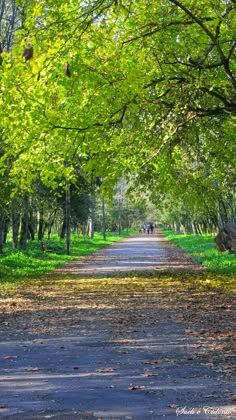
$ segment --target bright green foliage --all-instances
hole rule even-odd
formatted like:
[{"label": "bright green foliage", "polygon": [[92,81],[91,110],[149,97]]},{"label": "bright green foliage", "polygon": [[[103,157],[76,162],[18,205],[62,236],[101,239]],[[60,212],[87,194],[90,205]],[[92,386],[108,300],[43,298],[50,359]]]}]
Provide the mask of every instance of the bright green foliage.
[{"label": "bright green foliage", "polygon": [[55,237],[47,241],[47,246],[50,252],[45,252],[41,250],[41,243],[30,241],[27,251],[12,250],[10,247],[6,249],[4,255],[0,255],[0,261],[1,265],[0,272],[0,290],[2,285],[5,288],[11,285],[33,277],[37,277],[53,270],[57,267],[76,258],[90,254],[101,248],[130,235],[133,231],[128,232],[122,232],[121,236],[112,232],[108,232],[106,241],[104,241],[101,234],[95,234],[95,238],[91,239],[79,236],[74,236],[71,242],[71,256],[65,255],[65,240],[59,240]]},{"label": "bright green foliage", "polygon": [[[75,182],[74,166],[79,162],[82,170],[90,177],[102,176],[109,191],[123,173],[131,179],[137,191],[152,189],[153,196],[169,194],[173,201],[181,194],[191,207],[197,204],[204,190],[204,200],[209,200],[209,206],[221,199],[227,201],[235,189],[235,142],[234,138],[236,106],[235,50],[236,6],[233,0],[193,1],[166,0],[149,2],[145,0],[99,1],[43,1],[29,1],[25,7],[26,19],[22,29],[16,31],[12,51],[2,53],[0,117],[3,140],[3,154],[0,159],[0,170],[10,163],[10,177],[17,190],[30,190],[34,180],[40,178],[49,188],[55,188],[66,180]],[[27,58],[33,47],[33,55]]]},{"label": "bright green foliage", "polygon": [[164,229],[163,228],[163,232],[168,239],[183,249],[197,262],[201,264],[208,270],[215,273],[223,274],[232,273],[236,273],[236,255],[228,252],[220,253],[216,250],[216,245],[214,241],[214,237],[211,235],[197,235],[187,234],[185,235],[168,230]]}]

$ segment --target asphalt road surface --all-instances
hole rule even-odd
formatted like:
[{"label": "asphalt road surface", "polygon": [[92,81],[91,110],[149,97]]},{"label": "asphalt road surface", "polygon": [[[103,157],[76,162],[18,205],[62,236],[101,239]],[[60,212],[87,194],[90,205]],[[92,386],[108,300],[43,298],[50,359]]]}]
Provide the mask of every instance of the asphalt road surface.
[{"label": "asphalt road surface", "polygon": [[93,276],[95,275],[100,276],[116,274],[121,274],[134,272],[145,273],[152,273],[169,271],[173,272],[180,271],[201,271],[202,267],[196,264],[179,248],[165,239],[165,237],[156,228],[153,234],[140,233],[127,238],[95,253],[91,256],[63,266],[57,272],[61,271],[82,276],[86,275]]},{"label": "asphalt road surface", "polygon": [[[196,420],[211,419],[235,419],[235,409],[231,397],[235,391],[235,385],[227,378],[222,379],[202,350],[212,343],[207,337],[192,337],[186,334],[186,325],[182,320],[182,310],[175,298],[162,288],[148,289],[149,278],[137,282],[137,291],[129,291],[129,280],[124,278],[120,283],[109,279],[108,275],[140,272],[144,274],[165,271],[200,271],[201,267],[197,266],[180,250],[166,241],[160,233],[149,235],[140,233],[98,252],[84,260],[68,264],[57,270],[57,275],[62,273],[73,274],[73,281],[67,276],[68,288],[61,290],[62,282],[46,290],[35,287],[35,292],[21,297],[21,305],[15,302],[14,312],[1,312],[0,373],[0,417],[4,419],[23,420],[50,419],[127,419],[141,420],[170,419]],[[82,281],[85,286],[88,276],[95,276],[96,285],[105,284],[103,292],[86,291],[82,295],[77,288]],[[74,291],[69,293],[69,282]],[[106,292],[105,287],[111,288]]]}]

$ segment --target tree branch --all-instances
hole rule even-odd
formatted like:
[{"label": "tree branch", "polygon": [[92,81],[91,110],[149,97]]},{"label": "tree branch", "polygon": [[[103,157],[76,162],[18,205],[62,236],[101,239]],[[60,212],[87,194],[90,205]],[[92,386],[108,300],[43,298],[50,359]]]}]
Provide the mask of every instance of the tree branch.
[{"label": "tree branch", "polygon": [[226,74],[229,79],[236,90],[236,80],[229,66],[229,58],[226,57],[223,52],[220,46],[220,43],[218,38],[217,29],[215,35],[206,27],[202,20],[195,15],[185,6],[179,1],[177,0],[170,0],[171,2],[177,6],[182,10],[196,22],[203,30],[211,40],[215,46],[221,59],[222,64],[224,68]]},{"label": "tree branch", "polygon": [[110,119],[116,115],[116,114],[121,113],[119,117],[114,121],[110,121],[106,124],[107,123],[95,123],[90,126],[89,125],[84,127],[79,127],[55,125],[53,124],[49,121],[49,122],[52,127],[52,129],[60,129],[74,131],[83,132],[100,127],[111,127],[122,123],[125,115],[126,109],[127,111],[128,104],[125,104],[122,108],[115,112],[111,115]]},{"label": "tree branch", "polygon": [[142,169],[146,164],[150,163],[153,158],[159,154],[164,147],[168,144],[170,140],[179,130],[180,129],[187,125],[188,123],[197,117],[197,115],[192,113],[186,120],[176,125],[169,135],[167,135],[162,144],[156,149],[154,151],[151,156],[147,159],[145,161],[141,166]]},{"label": "tree branch", "polygon": [[223,102],[226,108],[228,107],[228,108],[232,107],[232,103],[227,100],[223,95],[217,92],[206,87],[200,87],[199,90],[204,92],[218,99],[222,102]]}]

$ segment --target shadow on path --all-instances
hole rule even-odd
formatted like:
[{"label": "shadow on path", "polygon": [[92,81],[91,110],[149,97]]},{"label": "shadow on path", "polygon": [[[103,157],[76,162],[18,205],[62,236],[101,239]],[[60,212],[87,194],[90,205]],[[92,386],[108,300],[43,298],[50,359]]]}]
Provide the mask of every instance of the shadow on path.
[{"label": "shadow on path", "polygon": [[[191,417],[183,417],[196,420],[233,418],[233,406],[229,405],[232,386],[226,381],[219,381],[217,373],[209,367],[209,362],[200,350],[209,345],[209,340],[203,337],[199,338],[186,336],[185,327],[180,316],[182,311],[176,308],[167,296],[157,294],[153,296],[130,295],[129,300],[120,304],[114,296],[96,307],[96,301],[86,309],[77,308],[45,309],[37,310],[37,315],[31,314],[26,324],[25,314],[18,314],[18,328],[13,332],[12,327],[8,329],[8,336],[1,340],[0,355],[1,372],[0,377],[1,401],[0,416],[7,419],[28,420],[51,418],[56,419],[90,419],[111,420],[115,419],[152,420],[164,418],[175,420],[179,409],[192,410]],[[54,335],[52,324],[47,334],[39,334],[40,326],[36,326],[35,316],[42,327],[54,322]],[[224,414],[216,417],[211,414],[220,410]],[[227,409],[231,416],[225,416]]]},{"label": "shadow on path", "polygon": [[[1,300],[0,327],[0,415],[1,419],[26,420],[53,419],[99,420],[149,420],[185,418],[194,420],[233,419],[236,413],[232,397],[236,391],[232,378],[224,375],[221,367],[222,351],[219,339],[219,329],[226,333],[225,324],[219,319],[216,339],[201,331],[195,335],[195,319],[209,313],[208,295],[205,302],[189,281],[186,272],[200,272],[201,267],[197,266],[178,248],[165,240],[158,231],[155,235],[138,234],[104,249],[83,260],[70,263],[57,270],[55,275],[38,282],[25,283],[18,287],[14,299],[6,298]],[[217,309],[224,307],[230,311],[231,301],[220,300],[217,294]],[[233,353],[228,349],[226,363],[232,363]],[[158,276],[159,271],[173,271],[173,275]],[[129,272],[143,273],[143,276],[124,276]],[[111,277],[106,276],[114,273],[119,275]],[[155,272],[156,276],[144,275]],[[215,304],[211,293],[211,303]]]},{"label": "shadow on path", "polygon": [[195,263],[191,258],[187,256],[185,252],[166,239],[160,231],[156,229],[154,234],[149,234],[140,233],[127,238],[104,249],[100,250],[85,258],[64,265],[55,271],[58,273],[65,272],[82,276],[101,276],[119,274],[124,274],[133,272],[146,273],[167,272],[184,271],[182,272],[197,271],[201,271],[204,269]]}]

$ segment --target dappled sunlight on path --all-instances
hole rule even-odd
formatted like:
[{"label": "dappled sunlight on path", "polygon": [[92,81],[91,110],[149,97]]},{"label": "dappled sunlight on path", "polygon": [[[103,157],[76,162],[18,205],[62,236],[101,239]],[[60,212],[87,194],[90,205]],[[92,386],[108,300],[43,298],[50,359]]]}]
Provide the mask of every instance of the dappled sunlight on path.
[{"label": "dappled sunlight on path", "polygon": [[87,257],[64,265],[55,271],[58,272],[69,272],[70,274],[87,275],[98,275],[98,276],[136,272],[155,272],[178,271],[201,271],[202,267],[198,265],[179,248],[165,239],[165,237],[156,229],[155,233],[150,235],[141,233],[129,237],[102,250],[98,251]]},{"label": "dappled sunlight on path", "polygon": [[[176,419],[178,407],[193,408],[201,412],[190,416],[194,420],[212,420],[213,416],[204,412],[205,407],[231,414],[224,418],[233,419],[236,411],[232,404],[233,384],[228,376],[220,380],[219,365],[213,370],[215,341],[204,333],[188,335],[189,321],[182,313],[192,318],[193,308],[188,309],[188,294],[183,286],[180,291],[171,278],[165,280],[162,287],[159,280],[147,278],[133,280],[117,277],[106,279],[97,279],[93,282],[88,278],[65,281],[66,289],[59,277],[52,285],[46,284],[36,287],[35,293],[43,299],[26,306],[23,311],[6,314],[2,328],[0,352],[0,365],[1,415],[6,420],[10,417],[15,420],[33,420],[47,418],[64,419],[139,420]],[[223,353],[219,348],[215,351],[221,361]],[[42,293],[44,287],[48,292],[47,299]],[[79,289],[74,287],[79,284]]]},{"label": "dappled sunlight on path", "polygon": [[39,279],[33,279],[19,285],[13,294],[6,292],[0,301],[1,344],[0,349],[0,417],[6,420],[37,420],[45,418],[87,420],[156,420],[160,418],[175,420],[179,410],[193,410],[190,415],[192,420],[231,419],[235,418],[235,340],[232,330],[234,315],[233,297],[209,286],[209,272],[204,272],[180,249],[166,240],[160,233],[156,233],[150,236],[140,233],[105,248],[89,256],[63,266],[54,273]]}]

